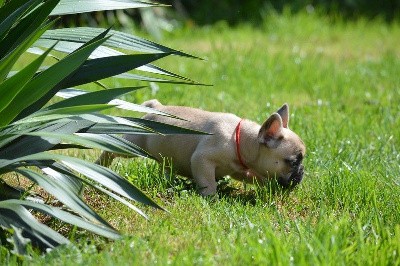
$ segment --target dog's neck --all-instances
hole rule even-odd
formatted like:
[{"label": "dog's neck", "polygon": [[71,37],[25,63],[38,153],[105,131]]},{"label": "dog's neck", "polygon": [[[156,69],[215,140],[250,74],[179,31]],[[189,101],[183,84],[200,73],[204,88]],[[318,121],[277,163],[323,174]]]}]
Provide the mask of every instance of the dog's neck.
[{"label": "dog's neck", "polygon": [[[251,164],[256,158],[256,153],[254,153],[255,147],[258,146],[258,139],[257,141],[258,131],[260,126],[253,122],[247,120],[241,119],[237,125],[235,131],[235,148],[237,159],[243,171],[248,172],[253,172]],[[253,124],[255,125],[249,125],[249,123]],[[253,132],[254,128],[256,131]]]},{"label": "dog's neck", "polygon": [[235,145],[237,158],[240,164],[245,170],[249,170],[249,168],[244,161],[242,157],[241,150],[240,152],[241,136],[241,127],[243,120],[242,118],[237,125],[235,131]]}]

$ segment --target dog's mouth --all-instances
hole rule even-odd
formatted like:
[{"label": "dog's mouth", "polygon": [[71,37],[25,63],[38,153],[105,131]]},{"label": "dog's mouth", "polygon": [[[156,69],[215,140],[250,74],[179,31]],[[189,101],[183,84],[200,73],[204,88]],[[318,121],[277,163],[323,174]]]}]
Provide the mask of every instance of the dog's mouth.
[{"label": "dog's mouth", "polygon": [[277,180],[280,185],[285,188],[292,188],[299,184],[302,181],[304,172],[304,166],[300,164],[298,168],[293,170],[289,177],[285,176],[278,177],[278,179]]}]

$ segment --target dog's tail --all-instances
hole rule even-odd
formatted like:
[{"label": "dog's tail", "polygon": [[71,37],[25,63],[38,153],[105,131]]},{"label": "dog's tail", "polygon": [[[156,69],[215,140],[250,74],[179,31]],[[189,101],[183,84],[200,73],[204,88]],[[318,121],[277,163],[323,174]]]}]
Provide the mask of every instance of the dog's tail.
[{"label": "dog's tail", "polygon": [[158,106],[163,105],[156,99],[151,99],[153,100],[149,100],[141,104],[144,106],[152,108],[156,108]]}]

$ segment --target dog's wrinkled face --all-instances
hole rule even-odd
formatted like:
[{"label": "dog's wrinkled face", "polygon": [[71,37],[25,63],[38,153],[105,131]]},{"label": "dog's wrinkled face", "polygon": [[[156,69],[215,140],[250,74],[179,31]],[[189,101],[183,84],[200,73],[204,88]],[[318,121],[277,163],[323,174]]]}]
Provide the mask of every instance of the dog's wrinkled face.
[{"label": "dog's wrinkled face", "polygon": [[285,159],[285,163],[289,165],[291,170],[288,175],[284,176],[279,176],[278,179],[279,184],[283,186],[284,187],[289,187],[294,186],[300,183],[303,177],[304,171],[304,167],[302,164],[303,155],[300,152],[296,158],[297,159]]},{"label": "dog's wrinkled face", "polygon": [[285,103],[277,112],[273,114],[265,121],[260,130],[259,134],[260,150],[257,164],[260,169],[257,169],[257,172],[264,177],[272,178],[276,177],[279,184],[286,188],[294,187],[296,185],[300,183],[303,177],[304,169],[302,162],[305,155],[305,146],[300,137],[288,128],[289,114],[288,107]]},{"label": "dog's wrinkled face", "polygon": [[304,146],[301,141],[297,136],[293,135],[291,138],[283,139],[281,145],[286,146],[279,151],[279,145],[276,149],[275,155],[277,156],[275,160],[275,164],[281,166],[280,169],[276,169],[273,173],[277,178],[279,184],[286,188],[293,187],[301,182],[302,178],[303,178],[304,168],[302,161],[305,154],[305,150]]}]

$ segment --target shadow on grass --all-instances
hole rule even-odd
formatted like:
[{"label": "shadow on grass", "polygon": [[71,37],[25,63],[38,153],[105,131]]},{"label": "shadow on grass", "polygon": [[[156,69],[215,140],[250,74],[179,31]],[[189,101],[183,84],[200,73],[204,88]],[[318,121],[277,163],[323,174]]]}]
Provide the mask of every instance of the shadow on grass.
[{"label": "shadow on grass", "polygon": [[[225,178],[218,181],[217,190],[217,196],[209,197],[210,201],[218,202],[218,199],[233,203],[239,203],[245,205],[267,204],[284,200],[290,193],[294,189],[283,189],[276,181],[272,181],[264,186],[244,184],[240,182],[233,180],[230,178]],[[178,176],[174,176],[176,177],[168,182],[168,188],[159,193],[158,192],[158,197],[171,200],[176,196],[180,197],[188,193],[196,194],[196,184],[189,178]]]},{"label": "shadow on grass", "polygon": [[234,187],[231,182],[225,182],[219,183],[217,191],[220,198],[233,203],[240,203],[244,205],[254,205],[258,204],[267,205],[274,202],[283,200],[289,196],[291,191],[296,188],[285,189],[275,181],[272,181],[267,184],[263,186],[255,185],[242,184],[240,188]]}]

